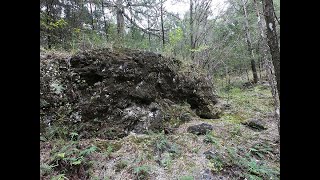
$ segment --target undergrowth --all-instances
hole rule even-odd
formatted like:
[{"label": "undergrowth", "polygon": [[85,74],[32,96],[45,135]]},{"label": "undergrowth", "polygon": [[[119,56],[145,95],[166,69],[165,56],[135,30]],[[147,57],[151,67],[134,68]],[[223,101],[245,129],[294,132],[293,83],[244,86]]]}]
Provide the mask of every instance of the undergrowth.
[{"label": "undergrowth", "polygon": [[271,90],[262,85],[259,84],[251,86],[246,89],[242,87],[245,82],[244,81],[216,88],[218,89],[217,93],[225,102],[227,104],[231,106],[231,108],[227,110],[221,118],[221,120],[229,121],[235,123],[239,123],[249,118],[259,115],[263,115],[269,113],[273,111],[273,101],[272,97]]},{"label": "undergrowth", "polygon": [[[193,171],[197,168],[195,162],[189,158],[199,158],[200,155],[203,156],[203,152],[212,149],[216,151],[205,161],[204,166],[215,174],[224,173],[229,170],[234,171],[240,171],[240,174],[233,174],[236,179],[260,180],[265,179],[279,179],[279,171],[278,162],[269,159],[274,155],[272,144],[264,143],[256,143],[243,147],[240,142],[241,139],[247,138],[248,133],[244,132],[241,122],[249,118],[259,115],[259,113],[263,115],[273,111],[271,94],[270,90],[265,88],[261,84],[243,89],[239,83],[226,88],[218,88],[218,95],[231,106],[217,122],[227,122],[228,126],[228,138],[223,138],[219,132],[212,131],[203,136],[198,136],[187,133],[181,133],[165,134],[164,132],[156,133],[151,131],[143,135],[129,135],[128,137],[118,140],[98,140],[92,139],[87,143],[83,144],[83,140],[77,132],[62,126],[53,126],[40,136],[40,140],[44,143],[49,143],[53,146],[50,152],[50,161],[41,161],[40,168],[40,175],[43,177],[49,177],[52,179],[66,179],[73,175],[77,174],[77,178],[102,179],[91,173],[94,163],[106,163],[118,157],[116,161],[112,166],[113,171],[117,174],[130,174],[131,178],[139,180],[150,179],[154,178],[157,170],[162,169],[164,173],[171,174],[170,178],[175,177],[175,179],[188,180],[197,179]],[[190,121],[194,115],[186,105],[179,107],[168,107],[173,116],[169,118],[170,127],[177,127],[181,124]],[[94,162],[92,156],[97,154],[101,155],[104,159],[99,162]],[[122,149],[121,153],[116,153],[125,146],[135,154],[129,154]],[[185,169],[178,169],[177,162],[182,163]],[[114,178],[109,173],[107,177]],[[195,173],[199,173],[198,168]]]}]

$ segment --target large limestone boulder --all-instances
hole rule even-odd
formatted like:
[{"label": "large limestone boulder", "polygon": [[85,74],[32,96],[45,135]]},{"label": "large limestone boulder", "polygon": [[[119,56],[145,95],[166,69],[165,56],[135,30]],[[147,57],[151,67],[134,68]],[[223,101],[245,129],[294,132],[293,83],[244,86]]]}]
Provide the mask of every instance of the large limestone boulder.
[{"label": "large limestone boulder", "polygon": [[173,105],[188,104],[191,110],[197,115],[202,118],[219,118],[221,111],[217,105],[218,101],[214,93],[213,88],[205,76],[200,75],[192,70],[183,69],[182,62],[173,58],[167,58],[159,54],[125,49],[120,50],[100,49],[79,53],[73,56],[51,55],[41,55],[41,69],[40,73],[41,79],[41,97],[40,101],[41,107],[41,115],[42,131],[48,126],[59,123],[66,125],[70,131],[75,131],[86,137],[100,137],[112,139],[113,138],[126,136],[130,132],[142,133],[149,130],[156,131],[164,130],[166,122],[171,118],[166,118],[168,115],[168,107]]}]

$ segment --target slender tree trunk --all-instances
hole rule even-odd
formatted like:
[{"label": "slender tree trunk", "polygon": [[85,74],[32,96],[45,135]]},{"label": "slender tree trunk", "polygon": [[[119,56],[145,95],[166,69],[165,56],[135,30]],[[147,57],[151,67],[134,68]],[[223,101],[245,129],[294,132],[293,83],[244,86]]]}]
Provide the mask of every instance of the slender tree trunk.
[{"label": "slender tree trunk", "polygon": [[191,61],[194,61],[194,54],[193,50],[195,49],[194,39],[193,32],[193,23],[194,25],[193,20],[193,0],[190,0],[190,38],[191,54]]},{"label": "slender tree trunk", "polygon": [[240,66],[239,72],[240,70],[239,75],[243,81],[245,81],[244,72],[243,73],[243,68]]},{"label": "slender tree trunk", "polygon": [[249,74],[247,69],[245,69],[245,70],[247,77],[248,82],[250,82]]},{"label": "slender tree trunk", "polygon": [[[148,35],[149,49],[151,46],[151,36],[149,32]],[[147,20],[148,24],[148,31],[150,27],[150,22],[149,18],[150,18],[148,14],[148,22]]]},{"label": "slender tree trunk", "polygon": [[280,116],[279,112],[280,106],[279,98],[276,86],[276,78],[273,74],[272,71],[274,68],[267,56],[268,52],[267,41],[265,35],[263,24],[261,21],[261,17],[259,12],[259,7],[256,0],[254,0],[257,18],[258,18],[258,26],[260,33],[260,37],[262,41],[261,45],[263,62],[264,62],[267,75],[269,83],[271,87],[272,94],[275,102],[275,116],[277,120],[278,124],[278,129],[280,135]]},{"label": "slender tree trunk", "polygon": [[274,67],[276,80],[277,84],[277,88],[279,97],[280,100],[280,50],[277,36],[275,20],[274,13],[273,1],[271,0],[263,0],[263,10],[266,24],[267,28],[267,34],[268,44],[272,58],[272,62]]},{"label": "slender tree trunk", "polygon": [[254,83],[257,83],[258,81],[258,77],[257,73],[256,66],[254,59],[252,57],[251,62],[251,68],[253,73],[253,77]]},{"label": "slender tree trunk", "polygon": [[[47,29],[47,43],[48,49],[51,49],[52,48],[51,31],[50,29]],[[47,0],[46,5],[46,13],[47,15],[46,22],[48,26],[50,23],[50,12],[49,7],[50,9],[49,4]]]},{"label": "slender tree trunk", "polygon": [[246,39],[248,48],[248,52],[251,57],[250,64],[251,62],[251,67],[253,74],[253,79],[254,83],[257,83],[258,81],[258,77],[255,63],[253,50],[251,40],[249,26],[247,11],[246,6],[244,2],[244,0],[242,0],[244,13],[245,19],[245,25]]},{"label": "slender tree trunk", "polygon": [[124,10],[122,6],[122,0],[117,0],[117,12],[116,10],[117,18],[117,33],[120,39],[122,39],[124,34],[124,21],[123,12]]},{"label": "slender tree trunk", "polygon": [[263,79],[262,76],[262,68],[261,64],[262,58],[260,57],[258,61],[259,77],[259,79],[262,80]]},{"label": "slender tree trunk", "polygon": [[280,21],[276,15],[275,10],[274,13],[275,18],[279,25],[280,27]]},{"label": "slender tree trunk", "polygon": [[[269,60],[268,57],[268,48],[266,39],[264,30],[263,23],[262,23],[260,14],[259,7],[256,0],[254,0],[254,1],[256,12],[257,17],[258,21],[258,27],[260,34],[261,43],[260,44],[260,48],[259,48],[261,52],[262,58],[262,62],[264,62],[264,64],[267,64]],[[268,69],[265,70],[268,71]],[[266,67],[268,67],[267,65]]]},{"label": "slender tree trunk", "polygon": [[[131,37],[134,41],[135,38],[134,35],[135,37],[135,28],[133,25],[130,27],[131,31]],[[131,7],[130,9],[131,17],[130,18],[130,22],[134,22],[134,17]],[[143,36],[144,38],[144,34],[143,32]]]},{"label": "slender tree trunk", "polygon": [[163,1],[161,0],[160,14],[161,18],[160,16],[161,20],[161,25],[162,39],[162,47],[164,50],[165,46],[165,38],[164,29],[163,14]]},{"label": "slender tree trunk", "polygon": [[92,9],[92,4],[91,0],[89,2],[90,9],[91,19],[92,30],[94,30],[95,29],[94,24],[94,17]]},{"label": "slender tree trunk", "polygon": [[106,21],[104,9],[104,4],[103,0],[101,0],[102,13],[104,22],[104,26],[106,37],[107,40],[109,38],[108,29],[109,28],[107,22]]},{"label": "slender tree trunk", "polygon": [[[262,58],[261,56],[258,56],[258,60],[257,64],[258,62],[257,68],[258,66],[258,71],[259,79],[262,80],[262,68],[261,64]],[[258,43],[256,50],[256,53],[261,55],[263,53],[260,53],[261,49],[260,46],[261,48],[262,40],[260,39],[259,38]]]},{"label": "slender tree trunk", "polygon": [[230,85],[231,81],[230,83],[230,77],[228,67],[225,65],[226,81],[226,84],[229,85]]},{"label": "slender tree trunk", "polygon": [[271,88],[272,95],[275,103],[274,109],[275,107],[275,117],[277,121],[278,125],[278,132],[280,136],[280,104],[279,95],[276,86],[276,78],[274,74],[272,73],[272,69],[274,69],[273,64],[272,65],[271,61],[267,61],[265,65],[267,66],[266,68],[268,80],[270,84]]}]

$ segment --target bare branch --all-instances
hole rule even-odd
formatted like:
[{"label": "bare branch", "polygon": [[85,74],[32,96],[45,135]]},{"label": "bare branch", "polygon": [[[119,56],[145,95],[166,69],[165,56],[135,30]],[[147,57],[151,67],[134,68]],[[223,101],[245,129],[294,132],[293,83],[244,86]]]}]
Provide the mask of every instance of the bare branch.
[{"label": "bare branch", "polygon": [[[156,34],[150,31],[149,32],[147,27],[147,29],[139,26],[139,25],[126,14],[124,12],[121,14],[123,14],[125,18],[131,22],[131,24],[132,24],[145,33],[149,34],[159,37],[161,36],[158,34]],[[159,31],[158,29],[157,31]]]},{"label": "bare branch", "polygon": [[277,16],[274,10],[274,14],[275,18],[279,25],[280,27],[280,21]]}]

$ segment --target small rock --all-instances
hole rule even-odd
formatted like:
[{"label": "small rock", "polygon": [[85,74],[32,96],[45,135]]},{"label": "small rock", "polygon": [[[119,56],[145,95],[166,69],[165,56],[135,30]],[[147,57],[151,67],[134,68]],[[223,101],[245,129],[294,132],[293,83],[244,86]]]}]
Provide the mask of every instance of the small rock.
[{"label": "small rock", "polygon": [[203,135],[207,133],[207,131],[211,131],[213,128],[213,126],[209,124],[203,123],[202,124],[191,126],[190,125],[187,129],[187,132],[198,135]]},{"label": "small rock", "polygon": [[247,121],[243,123],[241,123],[252,129],[260,131],[268,129],[266,127],[265,121],[264,123],[263,120],[257,119],[251,119]]},{"label": "small rock", "polygon": [[206,158],[210,160],[210,159],[214,159],[214,158],[216,155],[216,153],[212,151],[208,150],[209,151],[206,151],[202,154],[204,154]]}]

